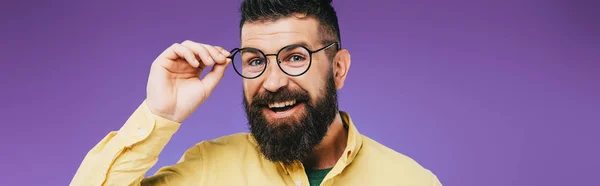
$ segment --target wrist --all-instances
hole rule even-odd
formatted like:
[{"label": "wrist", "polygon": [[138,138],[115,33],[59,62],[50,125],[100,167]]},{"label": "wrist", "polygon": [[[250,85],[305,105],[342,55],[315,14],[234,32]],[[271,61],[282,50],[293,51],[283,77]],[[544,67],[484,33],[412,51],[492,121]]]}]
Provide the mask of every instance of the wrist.
[{"label": "wrist", "polygon": [[152,115],[153,115],[156,117],[160,117],[160,118],[174,122],[181,123],[183,119],[178,119],[174,113],[158,109],[156,109],[153,107],[147,102],[146,102],[148,109]]}]

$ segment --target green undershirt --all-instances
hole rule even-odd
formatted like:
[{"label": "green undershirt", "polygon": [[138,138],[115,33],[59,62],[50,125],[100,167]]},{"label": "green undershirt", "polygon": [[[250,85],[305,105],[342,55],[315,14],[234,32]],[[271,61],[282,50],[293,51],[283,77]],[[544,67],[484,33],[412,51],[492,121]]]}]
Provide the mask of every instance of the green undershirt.
[{"label": "green undershirt", "polygon": [[307,175],[310,185],[311,186],[319,186],[325,177],[332,168],[328,168],[328,169],[315,170],[307,169],[305,171]]}]

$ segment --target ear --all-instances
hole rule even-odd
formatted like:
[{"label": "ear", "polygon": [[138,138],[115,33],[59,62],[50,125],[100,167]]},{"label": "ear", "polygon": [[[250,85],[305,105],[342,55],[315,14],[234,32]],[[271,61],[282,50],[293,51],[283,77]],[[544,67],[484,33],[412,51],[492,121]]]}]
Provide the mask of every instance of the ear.
[{"label": "ear", "polygon": [[337,52],[335,57],[334,60],[334,79],[336,87],[338,90],[342,88],[344,84],[346,78],[351,64],[351,57],[347,49],[342,49]]}]

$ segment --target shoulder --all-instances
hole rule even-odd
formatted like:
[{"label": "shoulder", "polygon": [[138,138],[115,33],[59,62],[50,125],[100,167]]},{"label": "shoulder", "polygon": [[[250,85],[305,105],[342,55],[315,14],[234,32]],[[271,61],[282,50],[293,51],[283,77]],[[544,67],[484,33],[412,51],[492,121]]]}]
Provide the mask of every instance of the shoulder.
[{"label": "shoulder", "polygon": [[207,144],[220,146],[225,145],[249,145],[247,144],[251,141],[248,141],[251,135],[248,133],[242,132],[244,133],[237,133],[228,135],[213,139],[200,142],[200,143],[197,144]]},{"label": "shoulder", "polygon": [[253,150],[249,147],[255,147],[251,141],[251,135],[247,133],[237,133],[229,135],[220,137],[215,139],[207,140],[202,141],[187,149],[184,154],[179,161],[188,161],[194,159],[200,159],[205,160],[217,157],[224,156],[229,156],[238,154],[244,151]]},{"label": "shoulder", "polygon": [[374,170],[380,170],[382,176],[398,178],[400,180],[406,180],[412,183],[428,183],[433,180],[437,180],[437,177],[431,171],[424,167],[414,159],[406,155],[396,151],[364,135],[362,135],[363,144],[356,158],[357,161],[361,164],[368,163],[367,167],[377,168]]},{"label": "shoulder", "polygon": [[[168,176],[170,181],[192,181],[199,182],[199,178],[217,179],[224,175],[228,175],[232,171],[231,167],[235,167],[248,161],[254,161],[258,158],[255,147],[251,141],[251,135],[246,133],[237,133],[209,140],[202,141],[187,149],[179,161],[175,164],[161,168],[155,175],[160,175],[148,180],[151,180]],[[168,173],[177,173],[175,174],[166,174]],[[181,178],[186,177],[185,180]]]},{"label": "shoulder", "polygon": [[213,154],[218,155],[222,155],[223,153],[228,154],[245,151],[256,146],[251,142],[251,135],[248,133],[237,133],[229,135],[220,137],[215,139],[207,140],[197,143],[194,147],[201,151],[203,155],[208,155]]},{"label": "shoulder", "polygon": [[390,163],[399,163],[405,165],[410,165],[410,167],[419,168],[423,167],[412,158],[406,155],[392,149],[368,137],[369,136],[361,135],[363,143],[360,152],[363,154],[367,154],[373,157],[377,157],[383,161],[387,161]]}]

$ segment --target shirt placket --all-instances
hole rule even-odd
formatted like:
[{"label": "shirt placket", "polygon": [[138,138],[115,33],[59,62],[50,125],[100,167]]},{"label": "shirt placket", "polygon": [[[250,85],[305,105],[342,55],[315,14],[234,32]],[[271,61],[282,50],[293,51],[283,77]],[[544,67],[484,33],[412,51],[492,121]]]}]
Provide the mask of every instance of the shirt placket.
[{"label": "shirt placket", "polygon": [[293,182],[293,185],[296,186],[308,186],[310,185],[306,173],[305,173],[303,165],[300,163],[295,163],[293,164],[288,166],[282,165],[289,175]]},{"label": "shirt placket", "polygon": [[353,151],[349,150],[354,148],[350,148],[344,152],[345,155],[340,158],[334,167],[323,180],[320,185],[321,186],[332,186],[334,182],[334,178],[338,175],[344,170],[351,160],[351,152]]}]

